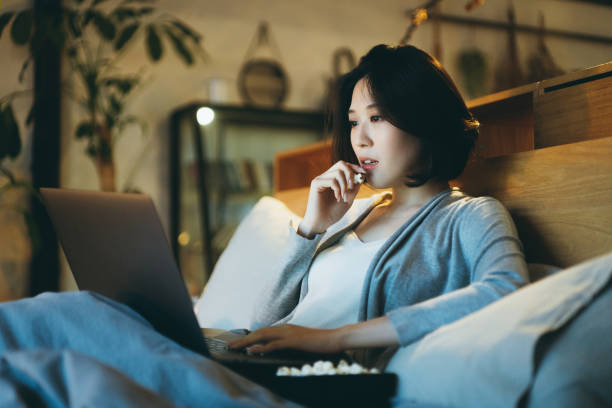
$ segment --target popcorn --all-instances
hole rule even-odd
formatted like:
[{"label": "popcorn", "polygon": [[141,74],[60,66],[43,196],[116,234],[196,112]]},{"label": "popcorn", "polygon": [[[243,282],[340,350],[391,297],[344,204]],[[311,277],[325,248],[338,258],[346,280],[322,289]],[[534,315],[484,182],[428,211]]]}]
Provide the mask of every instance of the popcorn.
[{"label": "popcorn", "polygon": [[334,375],[369,374],[380,374],[379,370],[375,368],[369,369],[365,368],[357,363],[348,364],[345,360],[341,360],[336,368],[331,361],[320,361],[315,362],[313,365],[308,364],[304,364],[301,369],[296,367],[289,367],[283,366],[278,368],[276,375],[279,376],[291,376]]},{"label": "popcorn", "polygon": [[363,373],[364,369],[362,366],[356,363],[354,363],[349,367],[348,368],[348,373],[351,374],[359,374]]},{"label": "popcorn", "polygon": [[314,364],[313,369],[313,373],[316,375],[325,375],[333,366],[332,362],[327,361],[327,362],[322,361],[318,361]]},{"label": "popcorn", "polygon": [[276,374],[278,376],[289,376],[291,372],[290,368],[285,366],[282,366],[278,368]]},{"label": "popcorn", "polygon": [[308,364],[306,364],[302,366],[301,373],[303,375],[311,375],[315,373],[315,369],[310,365]]},{"label": "popcorn", "polygon": [[353,177],[353,181],[358,184],[363,184],[365,181],[365,175],[361,173],[355,173]]}]

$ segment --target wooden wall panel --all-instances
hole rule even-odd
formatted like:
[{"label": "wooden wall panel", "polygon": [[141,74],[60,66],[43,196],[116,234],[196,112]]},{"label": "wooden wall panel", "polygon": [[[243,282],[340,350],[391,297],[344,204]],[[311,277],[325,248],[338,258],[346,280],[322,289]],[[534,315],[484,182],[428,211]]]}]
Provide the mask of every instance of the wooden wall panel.
[{"label": "wooden wall panel", "polygon": [[307,146],[289,150],[279,153],[275,156],[274,171],[274,190],[275,192],[309,186],[312,179],[320,174],[331,166],[331,141],[328,140],[316,143]]},{"label": "wooden wall panel", "polygon": [[479,158],[495,157],[518,152],[533,150],[534,146],[534,135],[532,95],[528,93],[519,95],[490,104],[475,107],[471,109],[476,118],[481,124],[479,137],[475,147],[475,156]]},{"label": "wooden wall panel", "polygon": [[612,75],[605,75],[593,80],[557,89],[553,87],[546,88],[542,86],[542,91],[536,93],[534,104],[535,147],[539,148],[604,137],[612,136]]},{"label": "wooden wall panel", "polygon": [[612,137],[552,147],[471,163],[461,177],[453,183],[467,193],[475,196],[488,195],[498,198],[509,210],[515,221],[529,261],[545,263],[566,267],[612,250],[612,149]]}]

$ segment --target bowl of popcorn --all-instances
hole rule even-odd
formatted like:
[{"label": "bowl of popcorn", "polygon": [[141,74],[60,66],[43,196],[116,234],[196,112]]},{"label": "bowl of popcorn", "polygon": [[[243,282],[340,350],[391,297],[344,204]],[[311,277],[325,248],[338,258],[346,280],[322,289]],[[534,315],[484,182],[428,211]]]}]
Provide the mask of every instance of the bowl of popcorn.
[{"label": "bowl of popcorn", "polygon": [[282,366],[277,369],[276,376],[283,377],[298,377],[311,376],[334,375],[346,375],[369,374],[380,374],[379,370],[375,368],[369,369],[366,368],[357,363],[349,364],[346,360],[341,360],[336,367],[331,361],[324,361],[320,360],[312,364],[304,364],[301,368],[295,367]]}]

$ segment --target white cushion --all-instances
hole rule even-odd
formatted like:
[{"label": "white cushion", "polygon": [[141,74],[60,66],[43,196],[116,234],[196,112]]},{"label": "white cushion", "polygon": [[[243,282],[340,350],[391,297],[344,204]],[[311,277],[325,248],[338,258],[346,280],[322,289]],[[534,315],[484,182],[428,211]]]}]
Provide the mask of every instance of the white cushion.
[{"label": "white cushion", "polygon": [[289,237],[289,226],[291,221],[299,222],[300,218],[289,210],[280,200],[268,196],[261,198],[240,224],[226,248],[220,257],[206,286],[195,307],[195,311],[201,327],[226,329],[251,328],[251,312],[257,305],[257,299],[266,283],[277,279],[275,266],[283,252]]},{"label": "white cushion", "polygon": [[[534,379],[535,349],[539,339],[545,334],[562,328],[590,304],[612,278],[612,253],[567,269],[527,286],[456,322],[442,327],[417,342],[399,349],[385,370],[399,375],[397,404],[403,406],[414,404],[421,405],[469,407],[514,407]],[[601,316],[603,324],[612,336],[612,327],[609,323],[609,316]],[[575,350],[595,345],[575,344]]]}]

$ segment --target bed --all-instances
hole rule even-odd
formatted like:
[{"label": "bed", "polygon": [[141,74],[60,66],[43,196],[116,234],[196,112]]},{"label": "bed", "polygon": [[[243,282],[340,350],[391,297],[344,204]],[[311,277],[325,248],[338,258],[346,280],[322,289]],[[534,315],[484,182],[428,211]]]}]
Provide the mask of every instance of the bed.
[{"label": "bed", "polygon": [[[612,137],[612,62],[596,67],[472,100],[468,105],[481,123],[481,131],[474,155],[463,174],[450,184],[473,196],[489,195],[497,198],[508,208],[516,224],[525,252],[532,284],[469,316],[434,332],[414,344],[399,350],[386,367],[387,372],[398,374],[399,386],[395,402],[402,406],[612,406],[612,364],[608,363],[612,343],[598,340],[612,336],[612,324],[608,313],[612,305]],[[264,197],[243,221],[220,259],[197,307],[201,325],[209,327],[248,327],[252,323],[244,311],[231,306],[238,299],[243,307],[256,307],[256,294],[270,274],[288,236],[287,222],[298,220],[305,211],[310,180],[331,166],[331,143],[323,142],[279,153],[275,159],[274,197]],[[364,198],[378,192],[365,185],[361,189],[357,198]],[[258,259],[245,268],[244,259]],[[222,316],[212,311],[223,309]]]},{"label": "bed", "polygon": [[[450,183],[471,195],[496,197],[509,209],[523,243],[532,281],[537,282],[490,307],[431,335],[397,353],[386,369],[400,376],[398,399],[402,404],[420,406],[543,406],[554,401],[554,406],[573,405],[606,406],[612,402],[610,391],[602,393],[612,382],[612,365],[608,361],[612,347],[600,344],[600,336],[612,335],[612,319],[603,310],[611,305],[612,237],[612,137],[603,137],[488,158],[474,158],[460,177]],[[284,152],[277,157],[277,174],[295,179],[278,181],[277,185],[297,185],[296,175],[320,173],[329,166],[330,143],[325,142],[305,148]],[[274,196],[299,216],[305,212],[308,186],[277,190]],[[363,187],[358,197],[366,197],[378,191]],[[494,334],[473,336],[488,329]],[[555,271],[565,269],[558,277]]]},{"label": "bed", "polygon": [[[612,334],[612,320],[607,312],[603,320],[589,305],[597,298],[600,305],[612,296],[609,282],[612,264],[612,137],[605,137],[488,158],[472,160],[461,177],[451,183],[470,195],[495,197],[509,209],[523,243],[532,281],[542,282],[505,302],[497,309],[478,314],[474,321],[463,322],[426,338],[395,356],[387,369],[400,375],[399,396],[404,403],[463,406],[503,406],[534,405],[555,400],[560,405],[576,402],[609,405],[611,395],[601,396],[596,382],[612,384],[612,364],[602,362],[612,348],[596,345],[598,335]],[[330,155],[330,144],[324,142],[307,148],[284,152],[277,158],[278,174],[292,176],[305,169],[312,173],[322,172]],[[297,214],[304,214],[308,187],[277,190],[275,196]],[[496,327],[498,338],[476,338],[467,332],[477,332],[493,326],[493,320],[506,321],[509,327]],[[494,350],[512,350],[522,343],[522,349],[499,354],[468,352],[471,342],[480,342],[482,348]],[[573,267],[574,281],[567,274],[546,282],[539,281],[558,270]],[[555,341],[563,346],[565,365],[559,366],[560,357],[551,356]],[[369,196],[377,191],[365,187],[358,197]],[[567,373],[564,377],[549,372],[553,366]],[[526,334],[528,324],[535,324],[534,333]],[[293,181],[280,181],[280,185],[297,184]],[[574,331],[566,328],[575,318]],[[576,318],[579,309],[583,311],[582,321]],[[565,336],[564,341],[555,340],[555,336]],[[525,308],[517,310],[516,303],[521,303]],[[420,374],[402,375],[406,371]],[[588,327],[585,333],[577,327]],[[566,356],[568,352],[574,355],[573,359]]]}]

